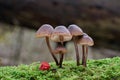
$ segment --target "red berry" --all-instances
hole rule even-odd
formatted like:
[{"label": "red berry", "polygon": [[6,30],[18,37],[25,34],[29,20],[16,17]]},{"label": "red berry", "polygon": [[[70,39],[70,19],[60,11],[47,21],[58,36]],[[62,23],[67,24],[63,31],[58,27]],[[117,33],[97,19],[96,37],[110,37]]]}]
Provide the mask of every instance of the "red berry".
[{"label": "red berry", "polygon": [[50,66],[48,62],[42,62],[39,68],[39,70],[49,70],[50,68]]}]

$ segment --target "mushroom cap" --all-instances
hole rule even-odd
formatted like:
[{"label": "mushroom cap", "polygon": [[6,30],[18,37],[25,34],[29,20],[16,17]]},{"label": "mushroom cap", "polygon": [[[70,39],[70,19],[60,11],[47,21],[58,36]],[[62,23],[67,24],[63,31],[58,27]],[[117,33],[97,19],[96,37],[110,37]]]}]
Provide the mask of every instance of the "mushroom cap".
[{"label": "mushroom cap", "polygon": [[88,36],[88,34],[87,33],[83,33],[83,36]]},{"label": "mushroom cap", "polygon": [[[57,42],[68,41],[72,39],[72,36],[69,31],[65,26],[57,26],[54,30],[51,35],[51,40],[55,41],[56,42]],[[60,37],[62,37],[62,41],[61,41]]]},{"label": "mushroom cap", "polygon": [[50,37],[51,34],[53,30],[54,30],[52,26],[48,24],[43,24],[38,30],[36,33],[36,37],[40,37],[38,38],[45,37]]},{"label": "mushroom cap", "polygon": [[69,30],[72,36],[79,36],[83,35],[83,33],[82,29],[78,26],[74,24],[72,24],[68,26],[68,30]]},{"label": "mushroom cap", "polygon": [[67,53],[67,49],[64,47],[61,46],[57,47],[54,51],[55,54],[57,54],[61,53],[63,54]]},{"label": "mushroom cap", "polygon": [[90,36],[86,35],[82,35],[84,36],[79,40],[78,41],[79,44],[84,45],[93,46],[94,45],[94,41],[93,40]]}]

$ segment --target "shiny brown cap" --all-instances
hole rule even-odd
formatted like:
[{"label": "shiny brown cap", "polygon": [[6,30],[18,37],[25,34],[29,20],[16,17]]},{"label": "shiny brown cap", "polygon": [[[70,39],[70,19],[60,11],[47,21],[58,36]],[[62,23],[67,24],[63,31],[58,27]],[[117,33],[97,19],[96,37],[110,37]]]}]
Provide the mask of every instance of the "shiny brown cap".
[{"label": "shiny brown cap", "polygon": [[74,24],[68,26],[68,30],[69,30],[72,36],[79,36],[83,35],[83,33],[82,29],[78,26]]},{"label": "shiny brown cap", "polygon": [[65,26],[57,26],[54,30],[51,35],[51,40],[52,40],[56,42],[61,42],[60,36],[61,37],[64,39],[61,41],[68,41],[72,39],[72,36],[69,31]]},{"label": "shiny brown cap", "polygon": [[83,33],[83,36],[88,36],[88,34],[87,33]]},{"label": "shiny brown cap", "polygon": [[57,47],[54,51],[55,54],[59,54],[60,53],[64,54],[67,53],[67,49],[65,47],[59,46],[61,47]]},{"label": "shiny brown cap", "polygon": [[41,26],[36,33],[36,37],[40,37],[39,38],[48,36],[49,37],[54,29],[53,28],[52,26],[48,24],[45,24]]},{"label": "shiny brown cap", "polygon": [[93,46],[94,45],[94,41],[93,40],[90,36],[86,35],[82,35],[84,36],[79,40],[78,41],[79,44],[84,45]]}]

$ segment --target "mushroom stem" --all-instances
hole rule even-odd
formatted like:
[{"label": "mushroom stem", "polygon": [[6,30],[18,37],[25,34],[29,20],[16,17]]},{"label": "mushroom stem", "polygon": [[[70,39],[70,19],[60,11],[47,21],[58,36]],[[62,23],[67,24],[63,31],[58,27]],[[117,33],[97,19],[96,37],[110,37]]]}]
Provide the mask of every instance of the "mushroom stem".
[{"label": "mushroom stem", "polygon": [[86,54],[85,58],[86,64],[85,66],[87,66],[87,62],[88,52],[88,46],[86,44]]},{"label": "mushroom stem", "polygon": [[81,65],[80,64],[79,60],[80,62],[80,60],[78,47],[75,37],[73,37],[73,40],[75,48],[76,54],[76,58],[77,66]]},{"label": "mushroom stem", "polygon": [[46,42],[49,50],[53,58],[56,63],[56,65],[58,65],[58,61],[54,54],[50,45],[49,39],[50,38],[46,37]]},{"label": "mushroom stem", "polygon": [[88,49],[86,45],[82,45],[82,49],[83,53],[82,58],[82,65],[86,67],[86,63],[87,59]]},{"label": "mushroom stem", "polygon": [[[62,64],[64,55],[64,53],[60,52],[60,58],[59,67],[62,68]],[[59,36],[61,42],[61,46],[63,46],[63,38],[64,40],[63,36]]]},{"label": "mushroom stem", "polygon": [[63,46],[63,42],[64,38],[63,36],[59,36],[62,46]]},{"label": "mushroom stem", "polygon": [[62,64],[64,55],[63,53],[60,53],[60,58],[59,67],[62,68]]},{"label": "mushroom stem", "polygon": [[[64,54],[61,50],[59,53],[60,54],[60,58],[59,67],[62,68],[62,65]],[[62,42],[58,45],[64,47],[63,42]],[[61,38],[61,42],[62,40],[64,38]]]}]

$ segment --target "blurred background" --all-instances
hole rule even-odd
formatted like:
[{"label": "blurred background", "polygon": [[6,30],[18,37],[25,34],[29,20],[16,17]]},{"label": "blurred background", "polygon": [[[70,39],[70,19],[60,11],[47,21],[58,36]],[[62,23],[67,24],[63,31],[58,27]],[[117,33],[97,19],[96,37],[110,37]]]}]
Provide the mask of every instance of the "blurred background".
[{"label": "blurred background", "polygon": [[[93,39],[95,43],[94,47],[89,47],[89,59],[98,59],[110,57],[120,56],[120,46],[119,48],[120,42],[120,9],[120,0],[0,0],[0,65],[3,66],[8,65],[29,64],[36,61],[47,61],[49,62],[54,61],[53,60],[47,47],[45,41],[44,37],[40,39],[35,37],[36,32],[42,24],[47,24],[45,23],[52,25],[54,28],[59,25],[64,25],[67,27],[71,24],[75,24],[79,26],[83,29],[83,31],[90,35]],[[66,53],[65,55],[65,59],[68,60],[75,60],[75,53],[74,46],[72,42],[70,42],[66,44],[68,51],[67,55]],[[51,41],[51,44],[53,48],[54,48],[56,44],[55,43]],[[81,47],[79,44],[79,50],[81,53]]]}]

